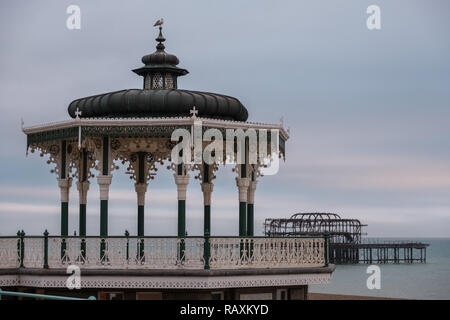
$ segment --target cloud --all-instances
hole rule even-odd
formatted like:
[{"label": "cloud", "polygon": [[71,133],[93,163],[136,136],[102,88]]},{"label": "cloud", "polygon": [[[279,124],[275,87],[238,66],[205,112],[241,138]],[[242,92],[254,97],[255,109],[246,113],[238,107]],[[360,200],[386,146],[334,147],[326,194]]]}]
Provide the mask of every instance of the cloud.
[{"label": "cloud", "polygon": [[[156,30],[151,30],[149,22],[164,16],[166,21],[164,29],[167,50],[180,58],[180,66],[189,70],[189,75],[178,80],[181,88],[218,92],[235,96],[248,108],[251,121],[277,122],[282,114],[292,133],[287,145],[287,162],[281,164],[279,175],[262,178],[256,192],[257,223],[259,228],[265,217],[285,217],[299,211],[330,211],[366,220],[379,233],[410,234],[411,230],[443,235],[450,227],[448,210],[450,195],[450,131],[449,120],[450,44],[447,40],[450,27],[449,5],[445,0],[430,4],[415,0],[395,2],[383,2],[385,27],[377,33],[366,30],[364,4],[355,0],[337,6],[334,1],[314,2],[287,1],[281,6],[272,1],[262,0],[257,4],[233,0],[221,3],[202,0],[194,3],[133,0],[124,5],[122,1],[112,0],[101,6],[89,0],[78,0],[82,13],[82,29],[75,33],[65,28],[66,4],[58,2],[1,4],[0,17],[0,109],[0,230],[8,230],[18,227],[42,232],[41,228],[50,227],[56,234],[59,229],[59,191],[44,162],[36,157],[24,158],[26,139],[20,128],[20,117],[29,125],[67,119],[67,104],[75,98],[126,88],[141,88],[142,80],[129,71],[141,65],[140,57],[154,50]],[[148,230],[153,233],[176,232],[176,189],[170,176],[149,185],[147,197]],[[221,175],[216,181],[213,196],[213,212],[216,231],[236,233],[238,203],[234,176]],[[111,233],[122,233],[124,228],[135,229],[136,197],[132,184],[120,180],[121,172],[115,175],[110,195]],[[191,183],[188,189],[189,224],[194,232],[202,232],[202,197],[198,184]],[[98,187],[93,182],[88,196],[89,232],[98,233]],[[77,192],[74,186],[71,191],[71,227],[77,224]],[[419,212],[424,212],[428,220],[421,220]],[[422,22],[418,24],[405,24],[406,20]]]}]

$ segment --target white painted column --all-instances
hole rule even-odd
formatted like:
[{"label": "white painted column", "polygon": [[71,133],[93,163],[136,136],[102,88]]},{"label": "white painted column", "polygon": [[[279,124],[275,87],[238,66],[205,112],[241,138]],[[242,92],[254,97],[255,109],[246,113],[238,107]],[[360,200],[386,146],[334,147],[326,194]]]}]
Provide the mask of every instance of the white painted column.
[{"label": "white painted column", "polygon": [[201,189],[203,193],[203,198],[204,206],[210,206],[211,204],[211,196],[213,191],[213,187],[214,187],[213,183],[208,183],[205,182],[201,183]]},{"label": "white painted column", "polygon": [[247,209],[247,236],[254,236],[254,200],[255,192],[257,184],[257,181],[250,181],[249,188],[248,188]]},{"label": "white painted column", "polygon": [[70,178],[65,178],[61,179],[62,178],[58,179],[58,185],[60,189],[61,207],[61,235],[64,236],[68,236],[68,213],[69,191],[72,184],[72,179]]},{"label": "white painted column", "polygon": [[174,175],[175,182],[177,186],[178,210],[178,231],[177,233],[179,237],[185,237],[186,233],[186,200],[187,186],[189,182],[189,178],[190,178],[189,174],[179,175],[176,172]]},{"label": "white painted column", "polygon": [[248,191],[250,182],[249,178],[236,177],[236,183],[238,188],[239,194],[239,236],[241,237],[245,237],[247,232],[246,224],[247,216],[247,207]]},{"label": "white painted column", "polygon": [[100,175],[96,178],[98,183],[100,192],[100,206],[101,204],[100,213],[100,236],[105,238],[108,234],[108,210],[109,190],[112,179],[112,175]]},{"label": "white painted column", "polygon": [[79,194],[79,236],[86,236],[86,211],[87,199],[87,195],[90,185],[91,184],[87,181],[78,181],[77,183],[77,187]]},{"label": "white painted column", "polygon": [[60,194],[61,202],[68,203],[69,201],[69,192],[72,185],[72,180],[71,178],[67,178],[65,179],[57,179],[58,181],[58,185],[60,189]]},{"label": "white painted column", "polygon": [[77,184],[77,189],[79,193],[79,204],[83,204],[86,205],[87,203],[87,194],[90,187],[90,182],[86,181],[82,182],[78,181]]}]

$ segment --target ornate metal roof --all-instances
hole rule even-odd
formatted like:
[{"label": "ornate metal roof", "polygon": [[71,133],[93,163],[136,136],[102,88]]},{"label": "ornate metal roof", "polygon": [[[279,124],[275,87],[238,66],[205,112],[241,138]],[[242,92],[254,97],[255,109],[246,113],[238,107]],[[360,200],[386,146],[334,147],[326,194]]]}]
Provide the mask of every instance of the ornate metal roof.
[{"label": "ornate metal roof", "polygon": [[160,89],[152,90],[130,89],[120,91],[107,93],[75,100],[69,105],[68,109],[69,115],[73,118],[77,117],[75,113],[78,108],[81,113],[81,118],[100,117],[122,117],[126,118],[135,117],[175,117],[190,116],[190,111],[194,105],[198,111],[198,117],[214,118],[227,120],[246,121],[248,117],[248,112],[238,99],[220,94],[176,89]]}]

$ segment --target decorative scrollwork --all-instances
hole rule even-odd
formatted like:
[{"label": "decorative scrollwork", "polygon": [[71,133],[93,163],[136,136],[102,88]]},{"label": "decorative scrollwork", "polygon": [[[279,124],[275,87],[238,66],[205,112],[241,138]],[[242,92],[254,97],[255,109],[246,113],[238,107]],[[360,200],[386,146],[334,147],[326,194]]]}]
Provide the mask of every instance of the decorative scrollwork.
[{"label": "decorative scrollwork", "polygon": [[[194,179],[196,179],[200,181],[201,183],[203,182],[204,172],[204,165],[202,164],[194,164],[191,166],[191,170],[194,171],[198,171],[197,175],[194,176]],[[209,175],[209,182],[212,182],[216,177],[217,176],[213,173],[218,170],[219,165],[218,163],[214,163],[210,165],[208,165]]]},{"label": "decorative scrollwork", "polygon": [[55,166],[49,172],[54,173],[59,176],[61,169],[61,164],[60,147],[59,142],[52,141],[49,142],[34,143],[30,145],[30,153],[34,153],[39,150],[40,154],[40,157],[49,156],[48,161],[47,159],[47,164]]}]

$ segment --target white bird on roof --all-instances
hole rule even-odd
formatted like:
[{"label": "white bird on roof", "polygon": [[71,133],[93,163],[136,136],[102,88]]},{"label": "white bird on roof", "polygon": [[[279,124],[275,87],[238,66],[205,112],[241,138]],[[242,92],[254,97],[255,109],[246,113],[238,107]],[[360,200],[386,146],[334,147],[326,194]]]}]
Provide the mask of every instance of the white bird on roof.
[{"label": "white bird on roof", "polygon": [[163,18],[162,18],[157,21],[156,22],[154,25],[155,26],[159,26],[163,24],[164,22]]}]

